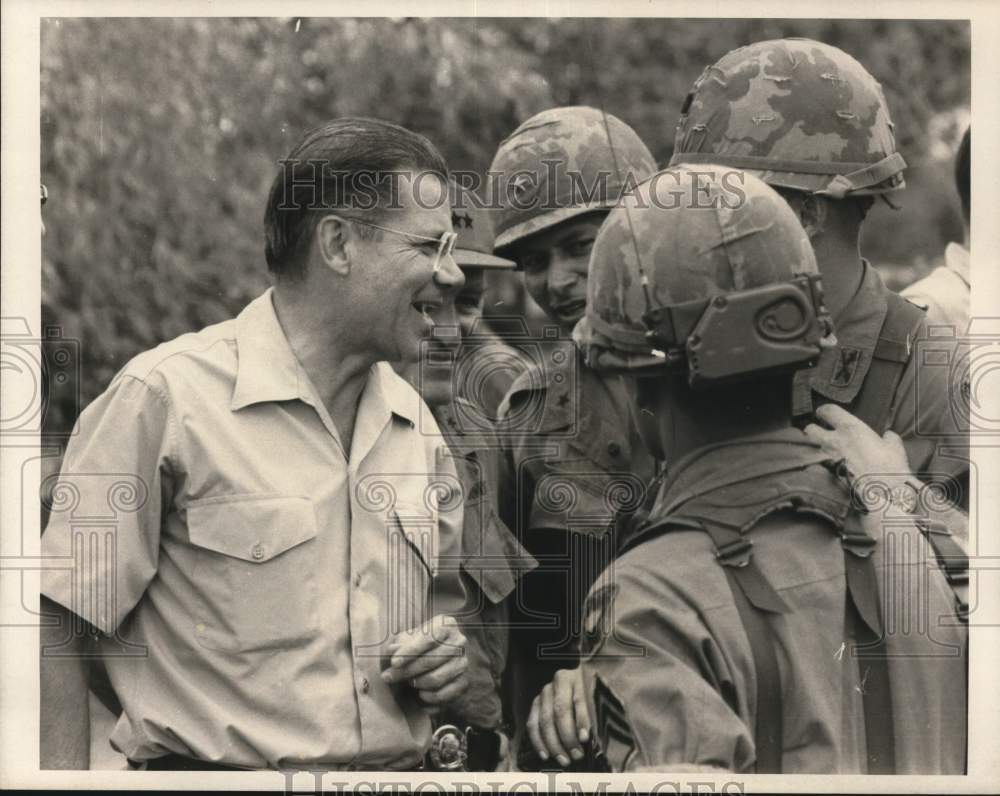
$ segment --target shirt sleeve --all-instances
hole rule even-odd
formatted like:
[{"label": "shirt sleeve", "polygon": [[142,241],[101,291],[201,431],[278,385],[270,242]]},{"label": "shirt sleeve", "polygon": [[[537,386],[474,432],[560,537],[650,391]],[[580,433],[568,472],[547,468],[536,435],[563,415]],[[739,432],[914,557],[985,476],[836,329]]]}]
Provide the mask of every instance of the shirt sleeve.
[{"label": "shirt sleeve", "polygon": [[928,337],[926,323],[922,328],[915,343],[915,349],[902,375],[896,394],[896,408],[891,427],[903,440],[911,467],[919,476],[929,476],[938,481],[963,478],[969,471],[968,442],[968,399],[963,384],[962,347],[955,337]]},{"label": "shirt sleeve", "polygon": [[746,702],[735,704],[739,692],[720,649],[698,613],[681,599],[665,584],[620,563],[615,569],[613,583],[597,581],[588,598],[584,632],[590,640],[582,666],[592,725],[613,771],[716,769],[739,772],[748,770],[754,764],[753,734],[746,720]]},{"label": "shirt sleeve", "polygon": [[137,603],[157,570],[162,506],[171,500],[172,479],[168,462],[173,435],[168,403],[164,391],[130,375],[121,375],[81,415],[67,450],[60,476],[52,491],[52,513],[41,543],[42,556],[52,560],[42,574],[42,593],[105,633],[112,634]]}]

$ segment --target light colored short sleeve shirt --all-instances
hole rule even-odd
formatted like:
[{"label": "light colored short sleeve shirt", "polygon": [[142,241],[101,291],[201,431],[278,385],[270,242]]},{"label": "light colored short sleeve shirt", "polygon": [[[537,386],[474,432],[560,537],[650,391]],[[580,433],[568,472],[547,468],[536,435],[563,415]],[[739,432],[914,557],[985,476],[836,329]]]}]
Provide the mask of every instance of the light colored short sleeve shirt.
[{"label": "light colored short sleeve shirt", "polygon": [[938,267],[927,276],[904,289],[901,294],[915,303],[927,307],[927,324],[951,326],[957,335],[965,334],[969,324],[971,296],[969,250],[959,244],[952,242],[945,248],[945,265]]},{"label": "light colored short sleeve shirt", "polygon": [[434,420],[418,395],[383,362],[373,366],[361,397],[348,458],[334,425],[282,332],[269,292],[250,303],[237,318],[176,339],[134,358],[80,417],[78,432],[68,449],[43,544],[44,555],[65,557],[69,568],[45,573],[42,591],[101,630],[109,674],[124,710],[111,737],[111,745],[135,761],[171,753],[248,768],[406,768],[418,763],[429,738],[430,721],[407,686],[387,686],[379,677],[388,640],[430,617],[431,578],[457,561],[461,530],[461,490]]}]

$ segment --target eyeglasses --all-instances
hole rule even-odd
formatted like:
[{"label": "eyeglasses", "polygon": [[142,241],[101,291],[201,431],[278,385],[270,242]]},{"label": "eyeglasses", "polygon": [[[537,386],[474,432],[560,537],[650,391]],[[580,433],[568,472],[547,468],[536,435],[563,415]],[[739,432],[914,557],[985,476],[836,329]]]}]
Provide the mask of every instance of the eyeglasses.
[{"label": "eyeglasses", "polygon": [[344,218],[344,220],[406,237],[429,241],[437,242],[438,246],[433,265],[433,274],[440,271],[442,259],[447,256],[452,256],[458,236],[456,232],[445,232],[438,238],[390,228],[355,218]]}]

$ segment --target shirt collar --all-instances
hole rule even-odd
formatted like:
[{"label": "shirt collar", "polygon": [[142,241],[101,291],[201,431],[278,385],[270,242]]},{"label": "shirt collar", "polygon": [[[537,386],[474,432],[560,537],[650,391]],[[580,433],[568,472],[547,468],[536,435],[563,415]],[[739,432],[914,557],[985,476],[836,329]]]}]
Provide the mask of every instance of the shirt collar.
[{"label": "shirt collar", "polygon": [[805,414],[812,411],[810,389],[837,403],[848,404],[856,397],[866,377],[888,309],[887,289],[876,269],[863,259],[863,274],[858,290],[839,316],[833,321],[837,343],[834,347],[822,350],[816,365],[812,369],[800,371],[796,374],[795,405],[794,414]]},{"label": "shirt collar", "polygon": [[968,249],[959,243],[951,242],[946,246],[945,253],[945,260],[948,268],[953,271],[962,279],[966,286],[970,286],[970,254]]},{"label": "shirt collar", "polygon": [[388,411],[406,421],[412,426],[416,426],[420,413],[420,405],[422,400],[417,392],[406,380],[399,376],[387,362],[379,362],[373,366],[369,378],[369,384],[373,389],[373,397],[380,401]]},{"label": "shirt collar", "polygon": [[[246,306],[236,319],[237,336],[238,370],[230,407],[234,411],[255,403],[299,399],[313,406],[312,392],[307,386],[309,381],[290,345],[277,317],[273,303],[273,287]],[[419,414],[420,398],[414,389],[393,371],[388,363],[380,362],[372,366],[363,396],[370,409],[378,415],[391,412],[415,427]]]},{"label": "shirt collar", "polygon": [[234,411],[258,402],[297,399],[308,400],[299,375],[300,366],[279,323],[272,301],[273,287],[246,306],[236,319],[236,335],[238,370],[230,406]]}]

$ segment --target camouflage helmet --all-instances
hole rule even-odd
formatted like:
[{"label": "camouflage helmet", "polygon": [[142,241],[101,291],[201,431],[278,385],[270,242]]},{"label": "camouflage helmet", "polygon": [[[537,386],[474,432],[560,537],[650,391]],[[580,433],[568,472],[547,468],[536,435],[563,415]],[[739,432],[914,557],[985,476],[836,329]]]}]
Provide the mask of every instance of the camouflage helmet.
[{"label": "camouflage helmet", "polygon": [[676,130],[674,154],[669,164],[708,162],[747,170],[771,185],[838,198],[850,195],[883,194],[903,188],[906,163],[896,149],[893,126],[881,86],[858,61],[837,48],[808,39],[792,38],[755,43],[732,51],[702,73],[685,100]]},{"label": "camouflage helmet", "polygon": [[491,166],[489,197],[500,205],[495,218],[495,249],[499,252],[519,240],[581,214],[613,207],[620,196],[656,171],[655,159],[633,129],[616,117],[591,107],[572,106],[546,110],[528,119],[500,144]]},{"label": "camouflage helmet", "polygon": [[831,327],[822,300],[822,290],[814,252],[807,236],[792,209],[772,188],[748,173],[709,164],[694,167],[680,166],[659,172],[624,199],[602,224],[591,253],[586,313],[573,332],[589,368],[622,372],[656,368],[687,369],[691,386],[789,366],[800,367],[815,358],[830,341]]}]

